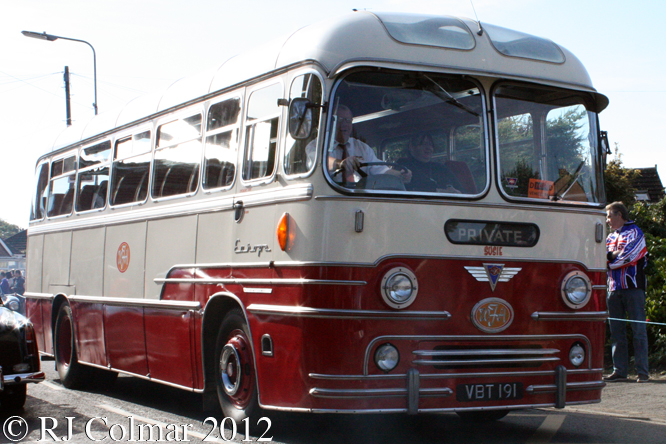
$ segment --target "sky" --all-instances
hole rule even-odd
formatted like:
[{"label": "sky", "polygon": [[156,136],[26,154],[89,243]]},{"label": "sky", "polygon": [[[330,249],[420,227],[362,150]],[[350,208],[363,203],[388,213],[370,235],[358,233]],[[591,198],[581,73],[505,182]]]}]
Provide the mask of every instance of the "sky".
[{"label": "sky", "polygon": [[550,39],[574,53],[586,67],[597,90],[610,98],[610,106],[600,114],[601,129],[608,131],[611,148],[618,148],[624,166],[634,168],[657,166],[660,175],[666,173],[666,142],[659,137],[666,118],[666,51],[663,22],[666,17],[666,1],[660,0],[316,0],[29,0],[12,1],[4,0],[0,17],[0,190],[0,219],[27,229],[36,159],[51,147],[56,137],[66,128],[64,67],[69,66],[73,122],[85,122],[94,116],[93,52],[83,43],[61,40],[51,42],[28,38],[20,33],[25,30],[84,40],[94,47],[97,60],[97,102],[100,114],[117,108],[138,96],[162,91],[176,80],[216,67],[232,56],[321,20],[359,10],[423,13],[466,17]]}]

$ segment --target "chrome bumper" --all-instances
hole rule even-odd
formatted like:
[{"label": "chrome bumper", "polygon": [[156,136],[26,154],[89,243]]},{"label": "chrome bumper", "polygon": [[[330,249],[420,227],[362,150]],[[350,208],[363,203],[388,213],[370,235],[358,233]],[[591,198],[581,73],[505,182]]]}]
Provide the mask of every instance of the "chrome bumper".
[{"label": "chrome bumper", "polygon": [[44,372],[40,372],[26,373],[6,375],[2,375],[2,381],[4,385],[12,385],[28,383],[37,383],[41,382],[45,380],[45,376]]}]

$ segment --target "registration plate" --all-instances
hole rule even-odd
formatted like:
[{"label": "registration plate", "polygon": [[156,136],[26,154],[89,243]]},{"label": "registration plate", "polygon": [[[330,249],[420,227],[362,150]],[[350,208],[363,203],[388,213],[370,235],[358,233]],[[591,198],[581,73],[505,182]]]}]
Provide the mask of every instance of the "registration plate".
[{"label": "registration plate", "polygon": [[510,383],[496,383],[474,384],[458,384],[456,390],[457,400],[462,402],[485,401],[510,400],[522,399],[523,395],[523,384],[519,382],[512,382]]}]

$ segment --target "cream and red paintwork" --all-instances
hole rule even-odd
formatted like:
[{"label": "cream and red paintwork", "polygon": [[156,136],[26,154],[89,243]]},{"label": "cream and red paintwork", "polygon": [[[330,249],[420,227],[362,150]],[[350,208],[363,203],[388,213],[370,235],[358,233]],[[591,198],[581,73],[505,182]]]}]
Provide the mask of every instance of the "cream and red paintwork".
[{"label": "cream and red paintwork", "polygon": [[[251,343],[242,355],[262,407],[298,411],[415,412],[543,406],[598,402],[601,395],[605,323],[605,248],[599,236],[605,215],[601,204],[532,203],[508,200],[499,190],[497,173],[489,166],[485,188],[464,199],[372,196],[342,193],[327,180],[319,153],[316,168],[306,175],[285,176],[282,155],[275,175],[250,184],[238,178],[231,187],[220,192],[199,192],[172,199],[147,199],[136,204],[33,221],[29,228],[27,312],[34,324],[40,351],[53,356],[56,318],[64,303],[70,305],[78,363],[107,369],[210,395],[216,391],[214,352],[220,325],[231,310],[241,308],[250,334],[235,329],[234,344]],[[372,13],[359,12],[296,32],[275,48],[230,60],[206,82],[177,84],[145,111],[136,104],[83,128],[68,130],[40,163],[107,138],[116,138],[153,128],[185,110],[207,110],[210,104],[227,96],[248,97],[252,90],[277,82],[287,87],[295,76],[307,73],[320,77],[327,99],[337,79],[346,70],[360,66],[437,71],[476,76],[488,104],[495,79],[510,78],[583,91],[599,99],[599,110],[605,106],[579,61],[565,49],[566,63],[556,64],[503,57],[481,36],[472,52],[397,44]],[[539,242],[532,247],[451,244],[444,233],[444,224],[451,219],[535,224],[540,230]],[[442,365],[431,356],[433,351],[542,350],[541,361],[528,365]],[[383,302],[380,285],[385,273],[398,266],[410,270],[418,280],[418,295],[411,306],[398,311]],[[501,332],[487,333],[472,323],[474,306],[487,298],[498,298],[513,307],[513,322]],[[522,383],[521,399],[462,402],[455,395],[461,384]],[[584,273],[592,283],[592,298],[577,310],[566,305],[561,290],[563,278],[573,271]],[[482,267],[489,262],[520,270],[513,278],[494,287],[478,280],[464,267]],[[400,351],[400,362],[392,372],[382,373],[372,360],[377,347],[389,341]],[[290,214],[290,241],[285,251],[279,248],[274,231],[285,212]],[[583,344],[587,356],[578,368],[569,363],[569,350],[575,343]],[[493,166],[494,141],[486,147],[489,165]],[[281,126],[279,146],[282,154],[286,129]],[[363,228],[358,229],[358,213],[363,213]],[[351,33],[355,40],[335,37]],[[234,221],[240,207],[243,218]],[[470,30],[479,25],[467,20]]]}]

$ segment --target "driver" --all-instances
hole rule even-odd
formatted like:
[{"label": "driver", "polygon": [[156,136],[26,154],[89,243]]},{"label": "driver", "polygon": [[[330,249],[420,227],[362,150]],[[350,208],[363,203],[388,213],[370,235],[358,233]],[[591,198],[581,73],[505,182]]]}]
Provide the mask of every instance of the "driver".
[{"label": "driver", "polygon": [[335,180],[340,182],[357,182],[364,176],[370,175],[387,174],[399,177],[403,183],[409,183],[413,173],[408,169],[400,171],[390,168],[385,165],[379,165],[361,166],[361,163],[383,162],[375,156],[373,149],[365,143],[351,136],[353,115],[350,109],[344,105],[339,105],[336,112],[337,122],[335,141],[328,151],[328,165],[329,171]]}]

